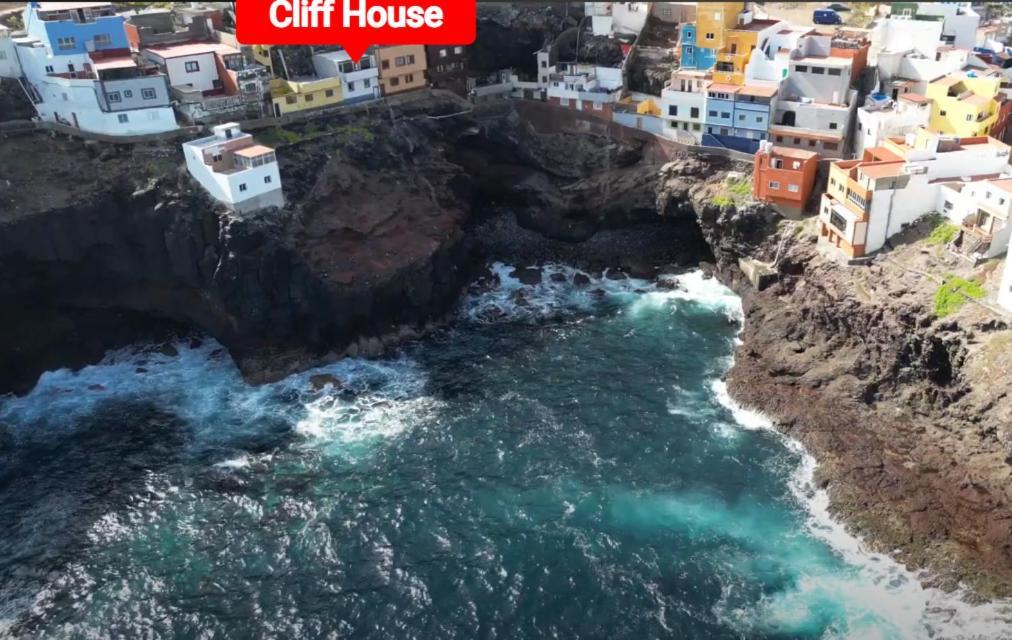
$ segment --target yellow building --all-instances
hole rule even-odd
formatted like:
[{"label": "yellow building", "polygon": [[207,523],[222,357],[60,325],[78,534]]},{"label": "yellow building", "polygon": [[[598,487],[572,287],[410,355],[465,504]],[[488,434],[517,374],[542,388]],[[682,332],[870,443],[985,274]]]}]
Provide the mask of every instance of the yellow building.
[{"label": "yellow building", "polygon": [[999,104],[995,98],[998,94],[1000,85],[1000,77],[976,77],[960,72],[933,81],[927,86],[926,97],[932,101],[932,110],[928,127],[935,132],[963,137],[970,137],[988,135],[998,118]]},{"label": "yellow building", "polygon": [[739,14],[745,10],[746,2],[704,2],[697,5],[696,31],[696,47],[721,50],[725,45],[726,39],[726,31],[737,24]]},{"label": "yellow building", "polygon": [[297,77],[286,80],[286,72],[278,73],[274,66],[271,54],[271,47],[267,45],[254,45],[252,49],[255,60],[269,69],[272,75],[271,94],[273,113],[277,117],[299,111],[335,105],[343,101],[342,81],[340,77],[325,78],[309,77]]},{"label": "yellow building", "polygon": [[274,78],[271,83],[271,93],[275,117],[303,110],[319,108],[338,104],[343,101],[342,86],[342,79],[338,77],[328,78],[297,80],[286,80],[278,78]]}]

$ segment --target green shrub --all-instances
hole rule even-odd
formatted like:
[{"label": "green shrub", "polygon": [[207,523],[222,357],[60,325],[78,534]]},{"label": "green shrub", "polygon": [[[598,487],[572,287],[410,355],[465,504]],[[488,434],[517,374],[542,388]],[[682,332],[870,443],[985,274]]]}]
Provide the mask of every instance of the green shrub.
[{"label": "green shrub", "polygon": [[970,280],[950,275],[945,279],[936,292],[934,303],[935,315],[939,318],[944,318],[956,312],[965,304],[968,299],[983,299],[986,294],[981,284],[975,280]]},{"label": "green shrub", "polygon": [[958,235],[961,228],[949,222],[942,216],[936,213],[927,215],[928,222],[932,225],[932,231],[926,240],[926,244],[931,245],[946,245],[952,242]]}]

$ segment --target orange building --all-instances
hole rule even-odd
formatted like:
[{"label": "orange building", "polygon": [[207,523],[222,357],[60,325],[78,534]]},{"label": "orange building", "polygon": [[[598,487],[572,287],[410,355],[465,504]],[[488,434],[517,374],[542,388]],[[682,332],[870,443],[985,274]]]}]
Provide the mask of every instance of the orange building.
[{"label": "orange building", "polygon": [[768,142],[760,146],[755,157],[753,184],[753,191],[756,199],[800,210],[805,208],[813,189],[817,171],[819,157],[816,152],[786,147],[775,146]]},{"label": "orange building", "polygon": [[379,79],[383,96],[388,96],[416,89],[424,88],[427,84],[426,74],[427,66],[426,48],[422,45],[378,46],[376,52],[379,65]]}]

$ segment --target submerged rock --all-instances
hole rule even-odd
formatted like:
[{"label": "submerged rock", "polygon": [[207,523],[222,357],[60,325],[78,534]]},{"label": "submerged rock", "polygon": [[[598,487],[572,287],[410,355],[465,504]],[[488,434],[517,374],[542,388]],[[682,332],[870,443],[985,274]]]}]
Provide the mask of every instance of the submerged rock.
[{"label": "submerged rock", "polygon": [[339,390],[343,388],[343,382],[336,377],[330,374],[317,374],[310,377],[309,382],[312,390],[318,392],[329,386],[336,390]]}]

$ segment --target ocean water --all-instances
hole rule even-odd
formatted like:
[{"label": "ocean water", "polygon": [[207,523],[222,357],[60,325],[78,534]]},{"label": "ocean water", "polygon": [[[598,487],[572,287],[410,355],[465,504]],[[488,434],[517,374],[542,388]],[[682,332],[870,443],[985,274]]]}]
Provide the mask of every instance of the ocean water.
[{"label": "ocean water", "polygon": [[[970,606],[959,595],[928,589],[890,558],[868,552],[827,515],[827,497],[811,485],[814,461],[759,415],[735,406],[722,383],[740,330],[741,306],[731,291],[692,272],[661,286],[638,280],[597,279],[576,287],[573,268],[547,264],[542,285],[523,286],[498,264],[501,286],[469,294],[453,329],[405,348],[395,359],[346,361],[262,387],[246,386],[223,348],[210,340],[178,343],[176,355],[142,346],[109,354],[104,362],[77,372],[51,371],[26,398],[0,398],[0,589],[0,637],[121,638],[1012,638],[1012,610],[1004,603]],[[314,390],[311,376],[331,374],[342,384]]]}]

